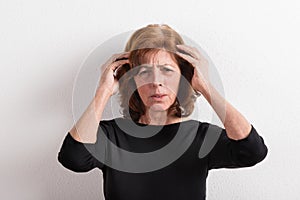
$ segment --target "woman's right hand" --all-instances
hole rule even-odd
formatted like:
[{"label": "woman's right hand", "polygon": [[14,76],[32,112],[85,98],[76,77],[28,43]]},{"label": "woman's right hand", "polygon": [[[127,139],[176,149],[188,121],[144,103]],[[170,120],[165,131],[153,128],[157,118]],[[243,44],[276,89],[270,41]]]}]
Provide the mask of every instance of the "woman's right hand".
[{"label": "woman's right hand", "polygon": [[[102,67],[104,70],[101,76],[101,78],[98,85],[98,89],[97,90],[101,88],[109,91],[110,95],[111,96],[115,94],[119,88],[118,81],[114,75],[115,70],[116,70],[121,66],[127,63],[129,63],[128,57],[129,57],[130,52],[122,52],[124,53],[115,54],[111,56],[108,60]],[[125,58],[121,60],[116,60],[121,58]]]}]

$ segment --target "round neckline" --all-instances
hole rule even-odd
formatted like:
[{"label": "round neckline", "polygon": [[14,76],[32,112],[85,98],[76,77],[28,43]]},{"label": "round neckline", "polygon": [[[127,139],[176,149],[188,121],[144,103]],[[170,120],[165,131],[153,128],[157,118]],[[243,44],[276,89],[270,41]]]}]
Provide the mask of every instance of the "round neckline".
[{"label": "round neckline", "polygon": [[[133,122],[139,125],[153,127],[161,127],[170,126],[174,125],[173,126],[183,123],[194,121],[193,119],[188,119],[190,120],[186,120],[179,122],[178,122],[167,124],[158,125],[150,124],[146,124],[138,122]],[[124,117],[123,119],[125,119]]]},{"label": "round neckline", "polygon": [[168,135],[170,136],[177,133],[176,129],[182,129],[182,128],[191,126],[196,125],[197,120],[195,119],[190,119],[179,122],[169,124],[161,125],[146,124],[138,122],[136,122],[131,119],[125,118],[123,117],[113,118],[114,123],[119,123],[119,125],[116,124],[118,128],[121,128],[121,131],[128,134],[129,132],[131,137],[142,138],[154,138],[161,137],[164,132],[165,134],[165,131],[171,131]]}]

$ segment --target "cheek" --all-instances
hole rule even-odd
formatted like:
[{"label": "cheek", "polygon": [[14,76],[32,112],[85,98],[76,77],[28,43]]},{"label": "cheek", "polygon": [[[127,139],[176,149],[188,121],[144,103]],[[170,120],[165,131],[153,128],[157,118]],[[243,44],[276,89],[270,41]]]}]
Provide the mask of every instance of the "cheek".
[{"label": "cheek", "polygon": [[171,91],[169,92],[176,96],[178,91],[180,81],[180,77],[175,77],[173,78],[168,80],[167,86],[168,84],[168,89]]},{"label": "cheek", "polygon": [[142,99],[143,99],[147,98],[148,94],[148,90],[149,91],[145,86],[140,86],[142,87],[137,88],[139,94]]}]

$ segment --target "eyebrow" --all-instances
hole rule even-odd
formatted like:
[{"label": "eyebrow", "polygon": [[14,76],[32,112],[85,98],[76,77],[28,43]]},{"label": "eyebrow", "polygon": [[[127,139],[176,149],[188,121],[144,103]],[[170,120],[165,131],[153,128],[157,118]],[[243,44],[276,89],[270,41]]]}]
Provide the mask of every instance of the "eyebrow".
[{"label": "eyebrow", "polygon": [[[176,67],[172,64],[165,63],[165,64],[160,65],[156,65],[159,67],[166,66],[170,66],[174,68]],[[143,64],[139,66],[141,67],[139,68],[151,68],[151,66],[148,66],[152,64]]]}]

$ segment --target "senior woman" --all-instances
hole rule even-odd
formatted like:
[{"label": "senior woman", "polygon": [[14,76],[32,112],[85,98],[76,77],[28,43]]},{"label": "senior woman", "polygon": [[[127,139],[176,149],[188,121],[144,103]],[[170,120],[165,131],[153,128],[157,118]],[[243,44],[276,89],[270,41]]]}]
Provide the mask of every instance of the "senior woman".
[{"label": "senior woman", "polygon": [[[253,125],[247,121],[243,115],[221,96],[208,79],[208,62],[196,48],[186,45],[180,35],[168,25],[151,24],[134,32],[127,43],[124,53],[114,55],[103,65],[104,69],[94,98],[83,114],[66,136],[58,154],[58,160],[64,167],[75,172],[87,172],[95,168],[100,169],[103,173],[105,199],[110,200],[178,200],[202,200],[206,198],[206,180],[209,170],[220,168],[237,168],[254,166],[266,157],[268,150],[263,139],[257,132]],[[221,120],[224,125],[225,129],[213,124],[188,118],[194,110],[194,103],[201,94],[208,101]],[[119,93],[123,117],[107,120],[101,120],[102,113],[110,97],[118,91]],[[205,137],[218,138],[205,156],[199,156],[199,151],[204,143]],[[130,129],[119,128],[119,125],[132,127],[131,121],[137,126]],[[150,130],[157,130],[154,136]],[[170,151],[165,153],[166,148]]]}]

